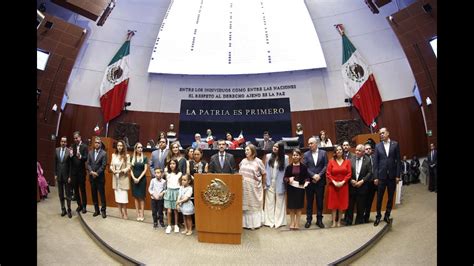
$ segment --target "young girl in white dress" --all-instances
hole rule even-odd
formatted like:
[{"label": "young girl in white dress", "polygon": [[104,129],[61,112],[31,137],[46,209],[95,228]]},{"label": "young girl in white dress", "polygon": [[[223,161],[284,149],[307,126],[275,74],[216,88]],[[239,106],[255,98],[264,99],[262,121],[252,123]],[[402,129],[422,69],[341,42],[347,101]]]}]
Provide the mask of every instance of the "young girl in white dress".
[{"label": "young girl in white dress", "polygon": [[176,208],[176,202],[178,198],[179,190],[180,186],[179,181],[182,175],[182,173],[178,171],[178,159],[173,159],[169,161],[167,168],[167,173],[166,177],[167,181],[167,188],[166,192],[164,196],[164,206],[167,210],[167,217],[168,225],[166,229],[167,234],[171,233],[172,228],[171,223],[171,214],[173,210],[175,220],[174,218],[175,223],[174,228],[174,232],[179,233],[179,228],[177,224],[178,220],[178,211]]},{"label": "young girl in white dress", "polygon": [[194,213],[194,207],[193,203],[190,199],[194,190],[190,184],[192,179],[187,175],[181,176],[181,183],[182,185],[179,190],[178,200],[176,201],[177,209],[183,214],[184,218],[185,230],[181,233],[188,235],[188,236],[192,234],[192,216]]}]

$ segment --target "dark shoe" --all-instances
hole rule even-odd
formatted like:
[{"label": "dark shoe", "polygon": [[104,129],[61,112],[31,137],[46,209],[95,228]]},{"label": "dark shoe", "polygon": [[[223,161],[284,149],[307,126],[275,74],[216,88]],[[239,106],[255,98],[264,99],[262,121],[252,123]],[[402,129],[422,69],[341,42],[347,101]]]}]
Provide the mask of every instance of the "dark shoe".
[{"label": "dark shoe", "polygon": [[156,223],[154,223],[153,226],[154,229],[156,230],[158,226],[158,224]]},{"label": "dark shoe", "polygon": [[86,208],[82,208],[82,212],[83,214],[87,213],[87,212]]},{"label": "dark shoe", "polygon": [[95,217],[99,215],[101,213],[99,211],[95,211],[93,215],[93,217]]},{"label": "dark shoe", "polygon": [[388,217],[384,217],[384,221],[388,224],[391,224],[391,219]]},{"label": "dark shoe", "polygon": [[76,212],[78,212],[82,211],[82,207],[77,207],[76,210]]},{"label": "dark shoe", "polygon": [[67,214],[66,209],[62,209],[61,216],[63,217]]},{"label": "dark shoe", "polygon": [[323,221],[320,221],[316,222],[316,225],[321,228],[325,228],[325,225],[321,222]]},{"label": "dark shoe", "polygon": [[69,208],[67,212],[68,218],[72,218],[72,214],[71,209],[70,210]]},{"label": "dark shoe", "polygon": [[374,221],[374,226],[378,226],[378,225],[380,222],[380,218],[376,218],[375,223]]},{"label": "dark shoe", "polygon": [[162,227],[166,227],[165,226],[164,222],[160,222],[160,226]]},{"label": "dark shoe", "polygon": [[102,218],[106,219],[105,218],[107,217],[106,212],[105,210],[103,211],[102,211],[101,215],[102,213]]},{"label": "dark shoe", "polygon": [[347,226],[351,226],[353,223],[353,221],[345,221],[344,225],[345,224]]},{"label": "dark shoe", "polygon": [[304,226],[305,228],[309,228],[311,224],[310,222],[306,222]]}]

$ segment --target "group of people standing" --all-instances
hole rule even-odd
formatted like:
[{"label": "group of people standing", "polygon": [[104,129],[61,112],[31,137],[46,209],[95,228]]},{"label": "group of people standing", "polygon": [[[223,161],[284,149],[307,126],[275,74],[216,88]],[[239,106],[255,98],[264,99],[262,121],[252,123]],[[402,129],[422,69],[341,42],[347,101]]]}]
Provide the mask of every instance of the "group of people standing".
[{"label": "group of people standing", "polygon": [[[87,213],[86,207],[87,203],[86,186],[85,188],[86,176],[86,169],[89,174],[89,179],[91,187],[91,193],[95,211],[93,216],[97,216],[101,213],[103,218],[107,218],[106,211],[105,184],[105,169],[107,161],[107,154],[102,148],[102,143],[99,137],[94,139],[94,149],[88,152],[88,146],[82,142],[81,133],[77,131],[73,134],[74,144],[67,148],[67,137],[62,137],[60,141],[60,147],[56,148],[55,153],[55,160],[54,177],[58,184],[58,192],[62,211],[60,216],[65,216],[72,217],[71,204],[73,193],[78,205],[76,209],[77,212]],[[99,211],[98,198],[98,194],[100,195],[101,204],[101,208]]]},{"label": "group of people standing", "polygon": [[[327,184],[328,201],[326,206],[332,210],[332,227],[341,227],[341,220],[347,225],[353,225],[354,207],[357,208],[356,224],[369,222],[370,211],[375,193],[377,193],[377,213],[374,226],[380,224],[383,194],[388,190],[388,199],[384,219],[386,223],[391,223],[390,217],[395,189],[400,179],[400,168],[401,162],[399,144],[389,138],[389,132],[385,127],[379,130],[381,142],[376,145],[374,153],[370,144],[358,144],[354,155],[349,150],[349,143],[345,141],[342,145],[334,145],[334,157],[328,161],[326,151],[320,149],[320,137],[311,137],[308,141],[309,150],[302,154],[301,150],[297,149],[292,150],[291,158],[284,154],[284,146],[281,142],[275,143],[271,153],[264,156],[263,161],[256,157],[256,148],[252,145],[247,145],[245,152],[246,158],[241,161],[239,171],[243,179],[243,227],[251,229],[258,228],[262,225],[278,228],[287,224],[286,217],[286,208],[290,213],[289,230],[299,229],[301,215],[305,198],[307,203],[305,228],[309,228],[312,224],[313,212],[313,203],[316,199],[316,226],[324,229],[323,216],[323,205],[325,189]],[[344,219],[338,219],[342,212],[346,212]],[[263,206],[263,198],[265,190],[265,206]]]},{"label": "group of people standing", "polygon": [[[238,173],[242,175],[243,191],[243,227],[252,230],[259,228],[263,225],[276,228],[287,225],[286,210],[290,212],[289,230],[298,230],[305,199],[307,200],[305,229],[311,227],[313,216],[313,204],[315,199],[316,217],[316,226],[324,229],[323,216],[323,204],[326,185],[328,194],[327,207],[332,210],[332,227],[341,227],[341,221],[346,225],[352,225],[354,218],[354,206],[357,210],[355,224],[368,223],[373,199],[377,193],[377,213],[374,226],[378,225],[382,219],[381,211],[383,194],[388,190],[388,200],[383,221],[391,223],[390,217],[395,189],[400,179],[401,169],[400,149],[398,143],[389,138],[389,131],[382,127],[379,132],[381,142],[376,145],[373,151],[370,144],[357,144],[354,155],[349,150],[350,144],[346,141],[341,145],[334,145],[334,157],[328,161],[326,151],[321,149],[321,139],[317,137],[308,138],[309,150],[303,154],[298,147],[292,151],[291,158],[285,154],[283,142],[272,143],[272,152],[265,155],[262,160],[257,157],[257,147],[251,143],[245,147],[245,158],[240,162]],[[194,209],[193,198],[193,175],[197,173],[237,173],[234,156],[226,151],[227,145],[225,140],[217,140],[218,152],[211,157],[209,163],[202,159],[203,153],[200,147],[189,147],[183,156],[180,152],[180,145],[176,142],[171,143],[168,150],[166,137],[160,137],[157,150],[152,151],[150,161],[143,152],[143,145],[139,142],[135,144],[132,156],[127,153],[126,145],[123,140],[117,141],[115,150],[112,156],[109,170],[113,173],[112,184],[115,198],[121,217],[127,219],[128,190],[132,190],[137,214],[136,221],[144,221],[144,208],[147,188],[146,173],[150,170],[152,177],[148,190],[151,197],[153,228],[166,227],[166,233],[179,232],[179,223],[183,223],[185,228],[182,233],[188,235],[192,234]],[[74,145],[67,147],[67,137],[61,137],[60,147],[56,148],[55,177],[57,181],[62,214],[72,218],[71,201],[73,190],[78,204],[76,211],[86,213],[86,204],[87,200],[85,191],[86,169],[89,176],[94,207],[94,216],[102,215],[106,219],[105,178],[104,173],[107,161],[107,154],[104,150],[100,137],[95,137],[92,150],[88,152],[88,147],[83,143],[79,132],[74,132]],[[431,151],[430,165],[436,164],[436,153]],[[163,209],[167,212],[167,227],[163,220]],[[98,195],[102,202],[99,210]],[[344,212],[344,219],[338,218]],[[177,215],[180,211],[184,216]]]}]

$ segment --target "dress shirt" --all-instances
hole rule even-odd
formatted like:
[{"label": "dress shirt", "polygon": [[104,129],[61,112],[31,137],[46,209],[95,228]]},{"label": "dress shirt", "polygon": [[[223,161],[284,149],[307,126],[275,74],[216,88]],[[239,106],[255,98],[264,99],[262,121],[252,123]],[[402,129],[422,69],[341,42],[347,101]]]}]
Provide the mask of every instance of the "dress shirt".
[{"label": "dress shirt", "polygon": [[317,148],[315,152],[312,152],[312,156],[314,161],[315,166],[317,164],[318,156],[318,150]]},{"label": "dress shirt", "polygon": [[384,147],[386,152],[387,158],[389,155],[389,149],[390,145],[390,141],[388,138],[388,140],[383,142]]},{"label": "dress shirt", "polygon": [[359,177],[361,168],[362,161],[361,160],[361,156],[360,158],[356,158],[356,181],[359,181]]}]

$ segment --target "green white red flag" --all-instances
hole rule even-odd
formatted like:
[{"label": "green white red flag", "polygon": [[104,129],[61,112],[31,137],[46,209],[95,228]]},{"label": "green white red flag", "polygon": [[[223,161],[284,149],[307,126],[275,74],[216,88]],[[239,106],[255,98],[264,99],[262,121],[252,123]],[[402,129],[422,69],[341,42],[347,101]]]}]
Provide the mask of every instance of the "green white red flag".
[{"label": "green white red flag", "polygon": [[119,115],[124,108],[125,99],[128,87],[129,79],[129,64],[130,44],[130,40],[134,33],[133,31],[129,31],[127,35],[127,39],[109,63],[104,75],[100,90],[100,102],[105,124]]},{"label": "green white red flag", "polygon": [[374,76],[368,65],[354,46],[346,36],[341,23],[335,26],[341,35],[343,43],[343,59],[341,71],[342,71],[343,78],[346,95],[352,99],[352,103],[356,108],[365,124],[370,127],[377,129],[376,119],[380,112],[382,102]]}]

